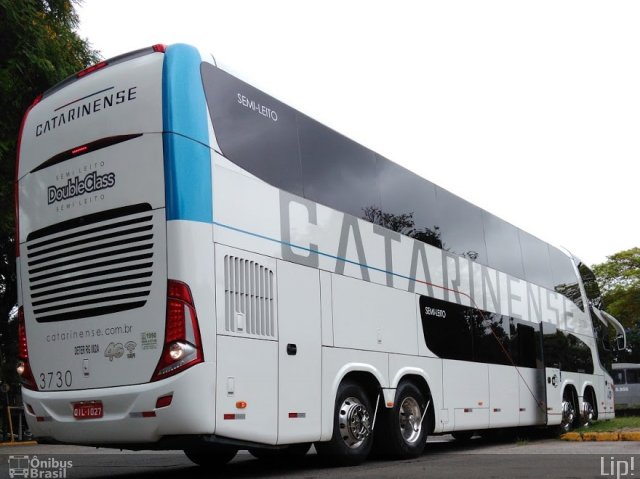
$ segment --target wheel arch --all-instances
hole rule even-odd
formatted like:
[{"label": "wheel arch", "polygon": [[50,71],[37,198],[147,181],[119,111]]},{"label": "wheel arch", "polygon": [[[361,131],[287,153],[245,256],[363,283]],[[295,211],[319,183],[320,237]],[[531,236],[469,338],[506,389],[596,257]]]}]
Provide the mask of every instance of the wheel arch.
[{"label": "wheel arch", "polygon": [[398,372],[393,382],[393,387],[397,389],[401,382],[405,381],[413,383],[424,395],[430,403],[427,409],[427,417],[426,419],[428,423],[427,432],[431,435],[434,431],[436,422],[435,419],[435,410],[436,410],[433,397],[429,383],[428,377],[422,370],[413,368],[407,368]]},{"label": "wheel arch", "polygon": [[597,395],[594,387],[592,383],[588,383],[584,385],[584,390],[582,395],[583,399],[583,403],[588,402],[592,406],[594,414],[594,419],[598,419],[598,408]]}]

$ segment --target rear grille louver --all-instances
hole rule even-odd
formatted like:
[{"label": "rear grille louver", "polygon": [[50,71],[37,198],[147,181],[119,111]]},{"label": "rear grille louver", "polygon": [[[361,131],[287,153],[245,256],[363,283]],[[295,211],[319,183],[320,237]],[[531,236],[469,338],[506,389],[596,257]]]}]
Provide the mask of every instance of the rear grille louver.
[{"label": "rear grille louver", "polygon": [[63,222],[31,233],[26,239],[28,282],[34,315],[37,322],[51,322],[97,316],[124,311],[144,306],[150,293],[153,273],[154,227],[152,210],[148,203],[110,210]]},{"label": "rear grille louver", "polygon": [[225,300],[225,328],[226,332],[241,333],[263,337],[276,337],[276,320],[274,290],[274,274],[272,270],[256,262],[233,256],[227,255],[224,258]]}]

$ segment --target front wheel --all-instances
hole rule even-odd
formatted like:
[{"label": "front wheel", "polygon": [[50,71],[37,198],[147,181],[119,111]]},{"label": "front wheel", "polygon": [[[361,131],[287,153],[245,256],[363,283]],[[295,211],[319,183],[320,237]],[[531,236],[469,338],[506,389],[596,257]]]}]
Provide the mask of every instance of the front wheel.
[{"label": "front wheel", "polygon": [[348,466],[360,464],[367,458],[372,446],[372,429],[373,413],[369,399],[363,389],[357,384],[349,382],[344,382],[339,387],[335,403],[333,433],[330,441],[316,443],[316,449],[319,455],[338,465]]},{"label": "front wheel", "polygon": [[414,458],[422,454],[426,445],[427,434],[425,426],[426,402],[424,395],[414,383],[404,382],[397,387],[393,409],[389,410],[380,418],[383,423],[383,436],[378,441],[383,441],[382,448],[386,454],[399,458]]}]

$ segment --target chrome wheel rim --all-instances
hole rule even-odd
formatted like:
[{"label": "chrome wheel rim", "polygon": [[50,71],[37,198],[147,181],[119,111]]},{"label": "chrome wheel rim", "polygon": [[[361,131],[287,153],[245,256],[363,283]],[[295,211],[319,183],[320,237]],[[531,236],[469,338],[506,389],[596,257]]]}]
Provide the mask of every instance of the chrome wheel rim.
[{"label": "chrome wheel rim", "polygon": [[346,445],[350,448],[359,448],[371,432],[371,424],[370,415],[367,409],[361,401],[354,397],[348,397],[343,401],[339,411],[339,423],[340,433]]},{"label": "chrome wheel rim", "polygon": [[573,406],[570,401],[562,401],[562,415],[561,428],[564,432],[568,432],[571,429],[575,419],[575,411]]},{"label": "chrome wheel rim", "polygon": [[422,413],[418,402],[412,397],[407,397],[401,402],[399,409],[399,423],[400,431],[405,442],[409,444],[415,443],[420,437],[422,421]]},{"label": "chrome wheel rim", "polygon": [[594,416],[595,416],[593,407],[592,406],[589,402],[584,402],[583,407],[583,425],[585,426],[589,426],[593,424],[594,420]]}]

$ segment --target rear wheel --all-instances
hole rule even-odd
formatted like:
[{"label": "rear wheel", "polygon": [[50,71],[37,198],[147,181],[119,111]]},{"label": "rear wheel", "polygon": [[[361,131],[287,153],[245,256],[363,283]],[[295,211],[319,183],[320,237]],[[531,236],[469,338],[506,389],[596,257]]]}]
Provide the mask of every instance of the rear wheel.
[{"label": "rear wheel", "polygon": [[369,399],[363,389],[357,383],[343,382],[338,389],[334,411],[333,435],[330,441],[316,443],[316,449],[319,454],[335,464],[348,466],[360,464],[367,458],[372,446],[372,429],[373,413]]},{"label": "rear wheel", "polygon": [[381,429],[382,437],[378,437],[378,448],[385,453],[398,458],[413,458],[419,456],[424,451],[427,435],[424,419],[426,412],[426,401],[424,395],[416,385],[410,382],[402,382],[397,389],[393,408],[381,417],[382,425]]},{"label": "rear wheel", "polygon": [[233,448],[207,447],[209,448],[201,448],[188,450],[184,450],[185,455],[194,463],[202,467],[211,468],[227,464],[230,461],[234,458],[238,449]]},{"label": "rear wheel", "polygon": [[559,428],[560,433],[565,433],[571,431],[577,425],[578,419],[576,411],[576,407],[573,400],[573,395],[571,391],[566,389],[563,394],[562,409],[562,417],[561,422]]},{"label": "rear wheel", "polygon": [[585,427],[591,426],[595,420],[596,415],[593,407],[590,401],[586,400],[583,403],[583,407],[581,421],[581,425]]}]

